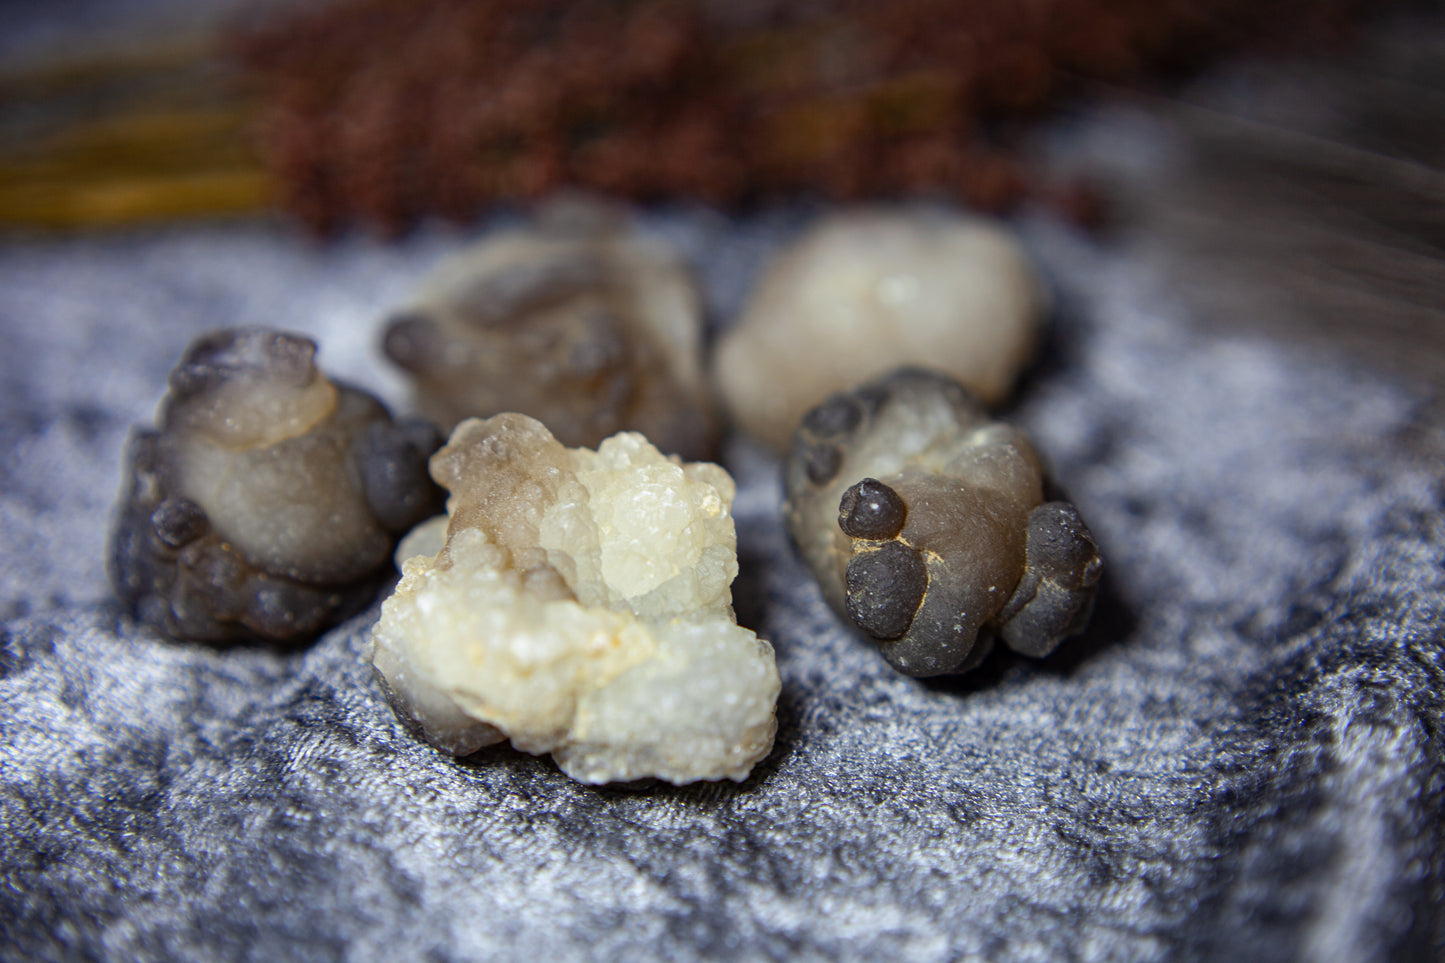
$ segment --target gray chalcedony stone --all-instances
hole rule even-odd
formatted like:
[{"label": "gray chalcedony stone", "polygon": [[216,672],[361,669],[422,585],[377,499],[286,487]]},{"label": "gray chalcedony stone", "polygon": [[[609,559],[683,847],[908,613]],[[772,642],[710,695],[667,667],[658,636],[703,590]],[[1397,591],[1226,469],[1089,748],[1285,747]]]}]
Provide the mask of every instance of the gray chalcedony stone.
[{"label": "gray chalcedony stone", "polygon": [[171,374],[154,429],[134,430],[128,446],[126,476],[111,540],[111,576],[117,595],[136,616],[177,638],[213,642],[259,639],[287,643],[304,641],[367,605],[391,569],[390,556],[399,535],[438,508],[441,494],[426,475],[426,459],[441,441],[433,427],[416,419],[393,420],[383,405],[366,392],[327,380],[313,363],[316,343],[302,336],[262,329],[227,329],[196,338]]},{"label": "gray chalcedony stone", "polygon": [[1020,653],[1042,657],[1087,623],[1103,565],[1092,535],[1071,503],[1045,500],[1043,466],[1021,430],[993,419],[967,390],[943,374],[907,367],[825,401],[802,419],[786,469],[788,529],[836,612],[877,643],[887,662],[909,675],[926,676],[967,670],[984,658],[997,636]]}]

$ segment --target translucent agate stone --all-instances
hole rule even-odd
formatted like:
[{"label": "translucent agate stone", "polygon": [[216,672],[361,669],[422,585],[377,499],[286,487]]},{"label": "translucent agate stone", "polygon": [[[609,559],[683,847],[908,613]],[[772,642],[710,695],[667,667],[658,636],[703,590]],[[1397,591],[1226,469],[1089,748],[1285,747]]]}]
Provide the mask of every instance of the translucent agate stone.
[{"label": "translucent agate stone", "polygon": [[1003,398],[1033,354],[1047,297],[1039,278],[1015,236],[995,221],[934,211],[867,209],[828,217],[777,257],[750,297],[740,320],[720,338],[714,361],[714,377],[730,415],[742,428],[782,452],[803,415],[825,397],[901,366],[922,365],[945,372],[990,403]]},{"label": "translucent agate stone", "polygon": [[128,446],[125,480],[111,543],[111,576],[118,595],[137,617],[180,639],[215,642],[251,639],[299,643],[368,604],[392,569],[389,559],[399,536],[438,508],[441,494],[426,475],[426,460],[441,440],[428,422],[393,419],[381,403],[363,391],[329,381],[314,365],[315,344],[307,338],[275,330],[221,330],[194,341],[171,374],[154,428],[134,431]]},{"label": "translucent agate stone", "polygon": [[943,374],[910,367],[832,396],[806,415],[796,433],[786,466],[786,516],[791,536],[837,614],[875,643],[888,663],[908,675],[927,676],[964,671],[976,665],[999,639],[1018,652],[1040,658],[1087,625],[1103,564],[1093,537],[1071,502],[1046,498],[1047,483],[1041,462],[1028,438],[1015,426],[991,418],[974,395]]},{"label": "translucent agate stone", "polygon": [[693,279],[678,257],[660,243],[643,237],[604,211],[583,208],[551,213],[533,226],[496,235],[449,260],[386,325],[383,346],[386,356],[412,376],[419,408],[448,430],[466,418],[514,410],[541,419],[564,444],[594,447],[618,430],[639,430],[663,450],[690,458],[709,457],[716,442],[717,428],[702,366],[702,308]]}]

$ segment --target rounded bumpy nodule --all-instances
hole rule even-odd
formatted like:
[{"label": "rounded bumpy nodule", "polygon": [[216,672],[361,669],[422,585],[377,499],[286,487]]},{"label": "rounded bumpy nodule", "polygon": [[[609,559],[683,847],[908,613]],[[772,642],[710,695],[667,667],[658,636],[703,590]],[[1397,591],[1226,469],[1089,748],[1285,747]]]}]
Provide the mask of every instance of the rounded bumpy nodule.
[{"label": "rounded bumpy nodule", "polygon": [[565,445],[594,447],[619,430],[639,430],[663,450],[693,460],[712,456],[718,430],[702,368],[702,309],[695,285],[679,259],[665,248],[617,224],[604,210],[545,213],[537,226],[496,235],[447,262],[408,305],[394,313],[385,326],[382,348],[389,359],[412,376],[419,408],[448,430],[466,418],[518,411],[540,419]]},{"label": "rounded bumpy nodule", "polygon": [[787,518],[790,534],[836,613],[877,643],[887,662],[908,675],[927,676],[964,671],[981,662],[997,637],[1018,652],[1041,657],[1087,624],[1103,565],[1094,539],[1071,502],[1045,500],[1044,469],[1028,438],[1016,427],[990,418],[979,401],[950,377],[922,369],[906,368],[829,398],[807,414],[795,435],[786,465]]},{"label": "rounded bumpy nodule", "polygon": [[[904,365],[927,365],[949,374],[990,403],[1003,399],[1034,352],[1040,321],[1049,304],[1045,286],[1015,234],[1002,224],[983,218],[898,206],[878,206],[838,212],[822,220],[777,256],[753,290],[739,320],[722,333],[712,357],[712,369],[719,392],[735,424],[776,450],[784,450],[800,419],[818,399]],[[827,345],[826,364],[796,364],[820,345]]]},{"label": "rounded bumpy nodule", "polygon": [[305,337],[268,330],[221,330],[194,341],[170,376],[154,429],[136,429],[128,445],[126,474],[111,542],[111,577],[119,599],[138,617],[176,638],[221,643],[250,639],[299,643],[366,606],[391,570],[391,553],[400,534],[439,509],[442,494],[427,475],[427,459],[442,440],[429,422],[397,420],[370,394],[328,381],[313,364],[316,345]]}]

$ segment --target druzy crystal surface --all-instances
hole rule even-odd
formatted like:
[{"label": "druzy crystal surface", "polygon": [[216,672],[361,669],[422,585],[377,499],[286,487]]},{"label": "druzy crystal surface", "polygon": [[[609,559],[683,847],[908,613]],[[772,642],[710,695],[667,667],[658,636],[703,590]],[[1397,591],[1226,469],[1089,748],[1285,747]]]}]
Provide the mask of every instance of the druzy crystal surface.
[{"label": "druzy crystal surface", "polygon": [[373,663],[399,714],[439,748],[460,755],[506,739],[524,752],[551,753],[565,773],[582,782],[595,784],[655,778],[678,784],[707,779],[743,779],[772,746],[779,681],[771,645],[735,623],[729,590],[737,571],[732,479],[719,466],[665,457],[639,433],[619,433],[595,450],[566,448],[535,418],[509,413],[463,422],[431,463],[432,476],[449,490],[448,518],[430,521],[404,543],[403,550],[434,551],[404,560],[402,580],[384,606],[373,636]]}]

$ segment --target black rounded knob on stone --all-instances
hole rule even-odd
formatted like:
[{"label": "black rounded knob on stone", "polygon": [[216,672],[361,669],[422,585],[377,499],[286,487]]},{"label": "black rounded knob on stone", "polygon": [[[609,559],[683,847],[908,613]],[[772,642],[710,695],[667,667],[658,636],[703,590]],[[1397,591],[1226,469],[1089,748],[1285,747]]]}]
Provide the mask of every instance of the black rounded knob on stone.
[{"label": "black rounded knob on stone", "polygon": [[845,491],[840,502],[838,522],[844,533],[851,537],[872,540],[891,539],[900,533],[906,520],[907,508],[901,497],[889,486],[873,478],[865,478]]},{"label": "black rounded knob on stone", "polygon": [[886,542],[881,548],[854,555],[845,569],[846,612],[857,627],[874,638],[887,641],[899,638],[908,630],[927,591],[928,573],[924,561],[914,549],[900,542]]}]

